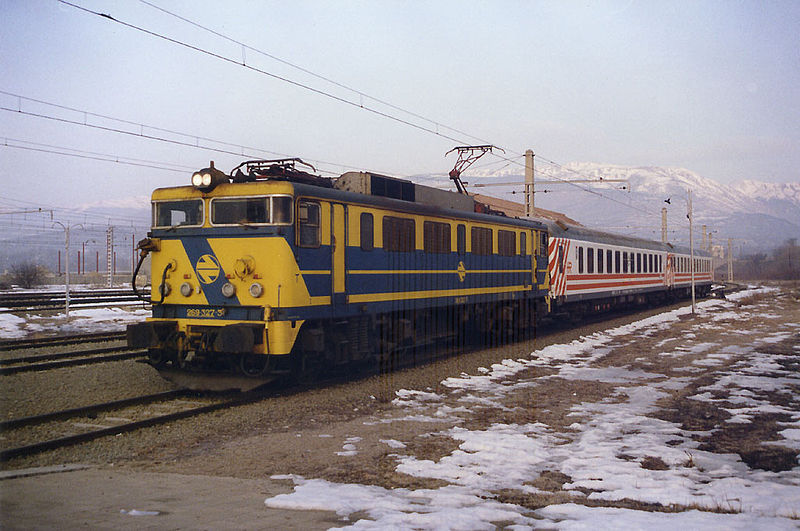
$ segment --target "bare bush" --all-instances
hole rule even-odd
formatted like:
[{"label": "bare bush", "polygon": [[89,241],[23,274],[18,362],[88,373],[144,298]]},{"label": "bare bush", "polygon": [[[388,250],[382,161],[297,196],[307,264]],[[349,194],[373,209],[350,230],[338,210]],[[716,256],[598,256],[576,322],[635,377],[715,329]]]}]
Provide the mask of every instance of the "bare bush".
[{"label": "bare bush", "polygon": [[43,284],[45,277],[45,272],[42,266],[31,262],[24,262],[11,267],[9,274],[10,282],[24,288],[29,288]]}]

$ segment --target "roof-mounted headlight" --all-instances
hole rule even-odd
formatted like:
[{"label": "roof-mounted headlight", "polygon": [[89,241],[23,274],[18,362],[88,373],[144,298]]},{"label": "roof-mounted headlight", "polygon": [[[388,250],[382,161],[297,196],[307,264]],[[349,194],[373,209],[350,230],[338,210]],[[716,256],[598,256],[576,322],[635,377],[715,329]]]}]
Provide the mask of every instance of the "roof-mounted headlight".
[{"label": "roof-mounted headlight", "polygon": [[192,174],[192,185],[204,192],[210,191],[219,184],[229,182],[229,177],[224,173],[214,167],[214,162],[210,160],[210,166]]}]

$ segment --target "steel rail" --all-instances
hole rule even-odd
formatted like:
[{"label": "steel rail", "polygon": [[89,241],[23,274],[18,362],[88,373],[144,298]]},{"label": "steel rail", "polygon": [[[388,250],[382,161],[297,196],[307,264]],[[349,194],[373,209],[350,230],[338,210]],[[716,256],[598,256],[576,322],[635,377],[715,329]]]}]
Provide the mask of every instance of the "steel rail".
[{"label": "steel rail", "polygon": [[0,431],[17,428],[30,425],[39,424],[54,420],[59,420],[84,415],[89,415],[107,410],[130,406],[150,403],[155,401],[181,397],[191,394],[191,391],[186,389],[179,389],[158,393],[134,397],[86,406],[84,406],[42,414],[12,419],[0,422]]},{"label": "steel rail", "polygon": [[264,394],[249,393],[232,400],[167,414],[116,426],[40,442],[0,451],[0,461],[7,461],[13,458],[31,455],[45,451],[90,441],[101,437],[115,435],[191,417],[202,414],[256,402],[265,398]]},{"label": "steel rail", "polygon": [[56,360],[74,357],[89,356],[113,352],[130,351],[131,349],[126,346],[116,346],[112,347],[105,347],[93,349],[76,351],[58,352],[46,354],[42,354],[13,358],[0,359],[0,367],[8,365]]},{"label": "steel rail", "polygon": [[106,341],[123,340],[127,337],[125,332],[102,332],[97,333],[78,335],[49,337],[41,338],[14,340],[0,340],[0,350],[6,351],[49,346],[60,346],[84,343],[92,343]]},{"label": "steel rail", "polygon": [[141,357],[147,353],[147,349],[141,349],[115,354],[111,354],[96,356],[90,356],[74,357],[70,359],[24,365],[12,366],[8,367],[0,366],[0,375],[9,375],[24,372],[41,371],[73,366],[86,365],[97,363],[112,361],[117,361]]}]

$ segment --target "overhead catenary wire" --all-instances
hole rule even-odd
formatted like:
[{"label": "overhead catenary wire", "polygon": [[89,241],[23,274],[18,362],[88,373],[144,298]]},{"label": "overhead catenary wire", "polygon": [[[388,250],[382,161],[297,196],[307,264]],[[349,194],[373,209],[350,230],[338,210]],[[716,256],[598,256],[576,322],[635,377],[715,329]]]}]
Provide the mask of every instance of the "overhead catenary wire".
[{"label": "overhead catenary wire", "polygon": [[404,108],[355,88],[318,73],[270,53],[254,47],[194,21],[170,11],[147,0],[138,0],[142,3],[166,14],[212,34],[248,50],[264,56],[309,75],[351,92],[362,98],[366,98],[373,101],[427,122],[437,127],[441,127],[477,141],[483,144],[490,143],[485,140],[463,131]]},{"label": "overhead catenary wire", "polygon": [[374,108],[347,99],[314,87],[245,63],[220,54],[159,33],[116,18],[109,14],[92,10],[64,0],[58,0],[60,3],[91,14],[101,17],[129,28],[186,48],[275,79],[354,107],[360,108],[377,115],[436,135],[461,144],[461,140],[432,129],[392,115]]},{"label": "overhead catenary wire", "polygon": [[[265,154],[282,158],[292,158],[288,154],[272,151],[265,148],[253,147],[193,134],[93,112],[52,102],[25,96],[16,93],[0,90],[0,94],[16,98],[19,102],[16,108],[0,104],[0,110],[36,118],[85,127],[106,132],[111,132],[139,138],[146,140],[163,142],[175,145],[232,155],[239,157],[260,158]],[[22,101],[27,101],[59,109],[82,114],[83,120],[72,119],[60,116],[22,109]],[[88,122],[87,117],[104,119],[135,127],[136,131]],[[306,159],[316,165],[324,165],[347,169],[361,169],[356,166],[317,159]],[[146,129],[187,138],[182,140],[146,133]],[[338,172],[319,170],[323,173],[337,176]],[[236,149],[226,149],[206,144],[211,143]]]},{"label": "overhead catenary wire", "polygon": [[[123,164],[154,169],[184,173],[193,169],[189,167],[179,168],[173,168],[165,166],[165,164],[175,165],[171,163],[148,161],[141,159],[131,159],[110,154],[84,151],[66,147],[50,145],[9,138],[5,138],[2,145],[5,147],[60,155],[92,160]],[[31,144],[30,146],[18,145],[12,142]],[[74,150],[74,154],[69,152]]]},{"label": "overhead catenary wire", "polygon": [[[465,144],[464,140],[439,132],[439,122],[422,117],[425,121],[438,125],[435,129],[421,125],[369,106],[350,100],[311,86],[248,64],[244,60],[240,61],[223,55],[182,41],[116,18],[109,14],[92,10],[64,0],[58,0],[60,3],[116,23],[129,28],[220,60],[284,82],[334,100],[344,104],[359,108],[379,116],[460,144]],[[562,178],[556,178],[581,190],[632,209],[651,215],[656,215],[647,209],[641,208],[605,195],[597,191]],[[497,154],[493,155],[504,159],[513,164],[523,165],[519,162]],[[560,166],[556,163],[547,159],[542,159],[546,162]],[[228,37],[224,37],[233,42],[244,44]],[[459,131],[452,128],[446,127],[452,131]],[[472,138],[478,138],[468,135]]]},{"label": "overhead catenary wire", "polygon": [[[349,91],[361,97],[365,97],[376,102],[437,126],[437,134],[439,126],[484,144],[493,144],[486,140],[409,110],[368,94],[362,91],[301,66],[270,53],[254,47],[194,21],[170,11],[147,0],[138,0],[143,4],[212,34],[245,49],[259,54],[331,84]],[[592,189],[580,186],[576,183],[569,182],[569,180],[554,176],[557,179],[577,187],[585,191],[634,209],[644,212],[650,215],[657,215],[654,212],[628,204],[606,196]],[[585,178],[585,176],[552,160],[539,156],[540,160],[559,168]],[[499,163],[506,162],[506,166],[514,164],[525,166],[518,161],[492,153],[500,158]],[[508,152],[522,158],[524,154],[507,149]],[[475,168],[488,167],[493,162]]]}]

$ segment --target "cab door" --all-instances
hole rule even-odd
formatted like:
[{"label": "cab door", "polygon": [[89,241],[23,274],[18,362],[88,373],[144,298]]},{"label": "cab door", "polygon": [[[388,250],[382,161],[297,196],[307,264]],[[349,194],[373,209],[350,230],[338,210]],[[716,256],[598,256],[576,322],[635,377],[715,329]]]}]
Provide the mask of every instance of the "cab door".
[{"label": "cab door", "polygon": [[342,304],[346,302],[345,270],[346,242],[346,208],[343,204],[333,203],[331,210],[331,237],[332,259],[332,292],[333,304]]}]

